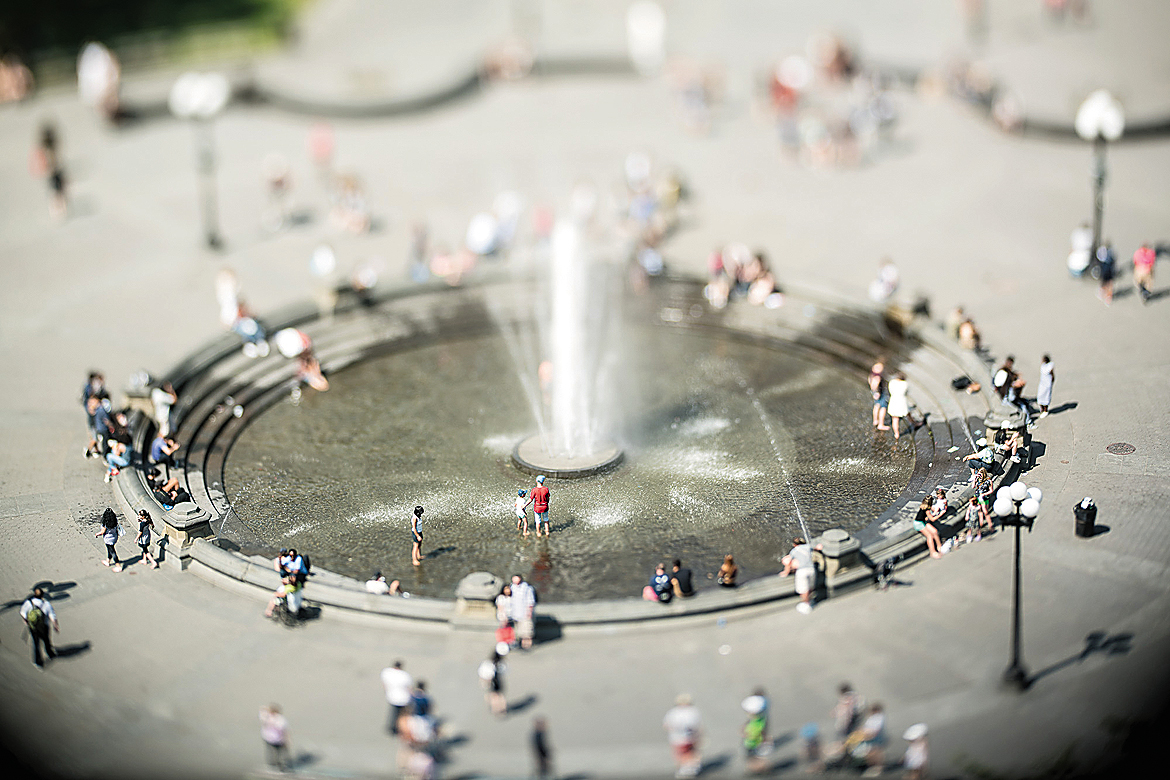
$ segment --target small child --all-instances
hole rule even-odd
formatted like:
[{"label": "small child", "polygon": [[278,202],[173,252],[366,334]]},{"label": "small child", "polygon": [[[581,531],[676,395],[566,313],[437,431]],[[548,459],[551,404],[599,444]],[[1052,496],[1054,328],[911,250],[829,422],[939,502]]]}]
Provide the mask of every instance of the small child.
[{"label": "small child", "polygon": [[981,541],[980,527],[982,524],[982,510],[979,505],[977,497],[972,496],[969,501],[965,511],[965,528],[963,532],[965,542],[969,544],[973,541]]},{"label": "small child", "polygon": [[158,569],[158,563],[151,554],[149,550],[151,539],[151,532],[156,530],[152,517],[147,510],[143,509],[138,512],[139,524],[139,529],[135,539],[140,548],[142,561],[150,565],[152,569]]},{"label": "small child", "polygon": [[519,489],[515,504],[515,510],[517,521],[517,530],[522,530],[522,535],[526,537],[529,533],[528,528],[527,507],[531,500],[527,498],[527,490],[523,489]]},{"label": "small child", "polygon": [[819,728],[815,722],[809,722],[802,727],[800,731],[801,741],[801,760],[806,764],[808,771],[817,774],[824,771],[825,762],[820,743]]},{"label": "small child", "polygon": [[514,625],[513,620],[509,618],[498,627],[495,635],[497,643],[503,643],[511,647],[515,645],[516,641]]}]

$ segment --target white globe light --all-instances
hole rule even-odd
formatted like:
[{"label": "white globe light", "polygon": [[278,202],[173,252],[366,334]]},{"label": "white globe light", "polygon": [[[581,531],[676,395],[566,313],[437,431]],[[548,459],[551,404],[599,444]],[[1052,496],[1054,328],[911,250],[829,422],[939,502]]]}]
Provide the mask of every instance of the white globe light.
[{"label": "white globe light", "polygon": [[1011,500],[1011,492],[1010,487],[1005,485],[999,488],[996,493],[996,501],[1004,500],[1009,501]]},{"label": "white globe light", "polygon": [[1123,107],[1107,90],[1099,89],[1090,94],[1081,105],[1075,118],[1074,126],[1079,136],[1085,140],[1095,140],[1100,136],[1109,141],[1116,141],[1124,132],[1125,121]]},{"label": "white globe light", "polygon": [[465,239],[465,246],[477,255],[485,255],[491,253],[496,247],[498,224],[496,219],[489,213],[479,213],[472,218],[468,227]]},{"label": "white globe light", "polygon": [[178,78],[169,93],[168,105],[172,113],[181,118],[209,118],[220,112],[226,105],[231,95],[231,85],[222,74],[208,74],[188,72]]},{"label": "white globe light", "polygon": [[996,515],[1000,517],[1006,517],[1012,513],[1012,503],[1010,500],[1003,498],[998,498],[993,505],[993,510]]},{"label": "white globe light", "polygon": [[1040,502],[1032,498],[1026,498],[1021,505],[1021,513],[1028,518],[1035,518],[1039,512]]},{"label": "white globe light", "polygon": [[1019,502],[1024,500],[1028,496],[1027,487],[1025,483],[1018,481],[1010,485],[1010,496],[1013,501]]},{"label": "white globe light", "polygon": [[1030,487],[1028,490],[1028,497],[1035,500],[1038,503],[1042,502],[1043,494],[1041,490],[1037,487]]},{"label": "white globe light", "polygon": [[643,75],[652,75],[661,67],[665,59],[666,16],[661,6],[651,0],[640,0],[629,7],[626,20],[628,54],[637,71]]}]

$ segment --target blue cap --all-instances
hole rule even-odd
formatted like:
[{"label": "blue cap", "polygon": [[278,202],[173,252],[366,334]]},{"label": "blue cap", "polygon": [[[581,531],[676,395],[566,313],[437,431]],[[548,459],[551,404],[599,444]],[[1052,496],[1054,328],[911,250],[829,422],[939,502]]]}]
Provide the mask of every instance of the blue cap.
[{"label": "blue cap", "polygon": [[536,480],[538,484],[542,484],[545,480],[545,476],[543,475],[539,475]]},{"label": "blue cap", "polygon": [[521,489],[519,490],[518,491],[518,496],[523,497],[526,495],[526,490],[522,489]]}]

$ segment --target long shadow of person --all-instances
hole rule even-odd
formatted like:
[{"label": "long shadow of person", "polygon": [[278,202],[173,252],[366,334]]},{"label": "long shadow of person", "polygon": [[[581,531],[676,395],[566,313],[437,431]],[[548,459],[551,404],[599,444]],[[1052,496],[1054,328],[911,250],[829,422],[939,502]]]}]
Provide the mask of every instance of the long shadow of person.
[{"label": "long shadow of person", "polygon": [[57,645],[55,648],[57,659],[71,658],[83,654],[91,649],[91,641],[81,641],[83,642],[72,643],[65,645]]}]

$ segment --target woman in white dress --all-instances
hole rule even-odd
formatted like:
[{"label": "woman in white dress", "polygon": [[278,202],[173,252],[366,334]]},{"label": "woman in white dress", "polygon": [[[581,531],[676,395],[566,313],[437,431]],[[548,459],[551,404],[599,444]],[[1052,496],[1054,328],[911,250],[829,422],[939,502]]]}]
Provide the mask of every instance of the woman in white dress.
[{"label": "woman in white dress", "polygon": [[908,385],[904,373],[898,372],[888,385],[889,394],[888,413],[892,419],[895,440],[899,440],[902,418],[909,416],[908,399],[907,401]]},{"label": "woman in white dress", "polygon": [[1040,418],[1044,417],[1048,415],[1050,406],[1054,381],[1054,365],[1050,356],[1047,354],[1043,355],[1040,369],[1040,379],[1037,394],[1037,403],[1040,407],[1041,411]]}]

